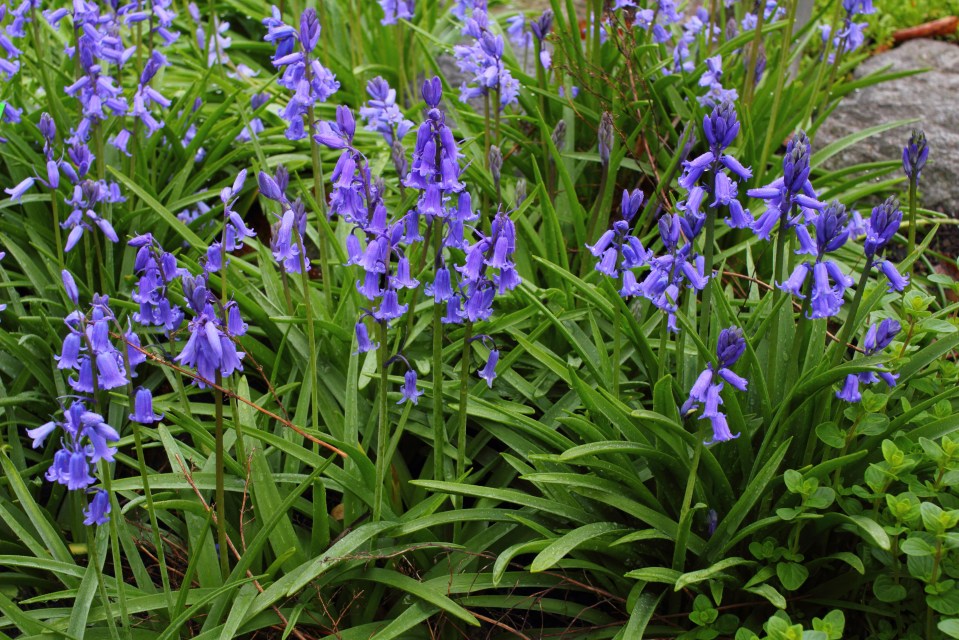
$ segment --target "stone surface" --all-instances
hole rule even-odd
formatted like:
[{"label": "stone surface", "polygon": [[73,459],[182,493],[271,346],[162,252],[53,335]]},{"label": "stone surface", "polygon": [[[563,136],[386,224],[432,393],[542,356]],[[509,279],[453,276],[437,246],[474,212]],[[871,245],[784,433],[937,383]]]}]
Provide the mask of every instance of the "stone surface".
[{"label": "stone surface", "polygon": [[[908,42],[897,48],[875,56],[864,62],[856,72],[857,78],[889,66],[890,72],[929,68],[927,72],[865,88],[847,96],[818,132],[814,147],[821,148],[832,141],[868,127],[907,118],[919,118],[919,125],[925,130],[930,146],[929,161],[922,175],[920,188],[924,207],[959,217],[959,90],[959,47],[945,42],[921,39]],[[901,158],[902,148],[908,140],[912,126],[906,126],[869,138],[852,149],[848,149],[831,161],[832,166],[837,167],[863,162]]]}]

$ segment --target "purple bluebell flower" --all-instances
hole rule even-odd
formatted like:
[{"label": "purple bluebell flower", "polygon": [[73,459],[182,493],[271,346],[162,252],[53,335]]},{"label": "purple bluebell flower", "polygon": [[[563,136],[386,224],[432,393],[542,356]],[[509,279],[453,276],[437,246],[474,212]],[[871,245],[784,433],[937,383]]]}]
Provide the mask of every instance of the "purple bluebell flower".
[{"label": "purple bluebell flower", "polygon": [[882,257],[884,250],[894,237],[900,227],[903,215],[898,201],[894,196],[890,196],[887,200],[873,209],[872,214],[866,224],[866,239],[864,243],[864,247],[867,263],[866,270],[877,267],[889,282],[889,292],[895,291],[902,292],[909,283],[909,276],[900,274],[896,267],[888,260]]},{"label": "purple bluebell flower", "polygon": [[622,197],[621,211],[623,219],[615,222],[612,228],[604,232],[595,244],[585,246],[598,260],[595,268],[608,277],[615,278],[623,277],[623,288],[621,293],[624,297],[640,293],[633,270],[647,265],[652,256],[651,252],[644,248],[639,238],[633,235],[629,224],[641,207],[644,199],[643,193],[638,189],[631,192],[624,190]]},{"label": "purple bluebell flower", "polygon": [[[856,374],[849,374],[846,378],[842,388],[836,392],[836,397],[849,402],[859,402],[862,398],[859,388],[860,384],[870,385],[882,380],[889,387],[895,387],[899,375],[885,370],[880,363],[878,372],[868,371]],[[901,330],[901,325],[893,319],[887,318],[878,323],[871,324],[863,340],[862,345],[865,357],[872,356],[885,350],[892,342]]]},{"label": "purple bluebell flower", "polygon": [[412,402],[414,405],[418,403],[418,398],[425,393],[417,388],[417,374],[415,370],[411,368],[406,372],[401,397],[397,404],[402,404],[406,402]]},{"label": "purple bluebell flower", "polygon": [[507,25],[506,32],[509,37],[512,44],[518,51],[524,51],[528,49],[532,46],[533,35],[527,27],[527,20],[525,14],[518,13],[506,19]]},{"label": "purple bluebell flower", "polygon": [[379,76],[367,82],[367,92],[370,98],[364,107],[360,108],[359,113],[366,123],[367,129],[381,133],[388,144],[392,145],[396,141],[400,141],[413,126],[412,121],[406,119],[396,103],[396,91],[390,87],[386,80]]},{"label": "purple bluebell flower", "polygon": [[161,420],[163,416],[154,413],[153,406],[153,396],[151,391],[147,388],[139,387],[135,395],[134,408],[134,412],[130,414],[129,419],[140,424],[152,424]]},{"label": "purple bluebell flower", "polygon": [[740,436],[731,434],[725,415],[719,410],[723,402],[720,394],[726,383],[743,392],[747,390],[748,383],[746,379],[733,372],[730,368],[737,362],[745,350],[746,343],[742,330],[737,327],[730,327],[721,331],[718,341],[716,363],[707,363],[707,368],[700,374],[690,391],[690,395],[682,407],[681,413],[685,415],[701,406],[703,410],[701,418],[710,420],[713,428],[713,437],[706,444],[726,441]]},{"label": "purple bluebell flower", "polygon": [[[93,474],[96,463],[101,460],[112,462],[117,449],[111,445],[119,440],[119,434],[100,415],[87,410],[83,401],[77,400],[62,410],[62,419],[48,422],[36,428],[27,430],[27,434],[33,441],[32,446],[37,449],[57,430],[61,431],[60,447],[54,455],[54,459],[45,476],[48,481],[64,485],[68,490],[85,492],[96,480]],[[84,522],[88,525],[106,523],[109,512],[109,495],[101,490],[96,493],[88,509],[84,512],[87,517]]]},{"label": "purple bluebell flower", "polygon": [[722,57],[719,55],[706,59],[707,70],[699,80],[699,86],[708,87],[708,91],[705,95],[697,97],[697,101],[704,106],[714,107],[721,104],[734,102],[738,97],[738,92],[734,89],[727,89],[723,86],[722,81],[723,72],[722,65]]},{"label": "purple bluebell flower", "polygon": [[[754,223],[753,230],[761,239],[768,240],[778,221],[780,224],[780,232],[784,232],[789,228],[794,228],[804,219],[813,219],[825,205],[816,199],[816,193],[809,180],[811,151],[808,136],[801,130],[788,144],[783,162],[784,174],[765,187],[748,190],[748,196],[767,201],[767,209]],[[792,216],[794,210],[799,212]]]},{"label": "purple bluebell flower", "polygon": [[109,516],[111,509],[109,494],[104,490],[97,490],[88,508],[83,513],[85,517],[83,524],[87,526],[106,524],[109,520]]},{"label": "purple bluebell flower", "polygon": [[489,22],[485,11],[477,9],[466,22],[463,33],[473,39],[470,45],[456,45],[453,50],[458,66],[463,73],[470,77],[470,81],[466,81],[461,85],[460,100],[464,102],[496,92],[500,100],[497,106],[500,110],[518,101],[520,85],[505,66],[503,60],[504,43],[502,36],[494,35],[488,28]]},{"label": "purple bluebell flower", "polygon": [[554,17],[552,10],[546,9],[537,19],[530,21],[530,29],[533,35],[537,40],[542,41],[546,39],[552,30],[552,28]]},{"label": "purple bluebell flower", "polygon": [[313,56],[320,34],[320,26],[314,9],[307,9],[300,15],[300,29],[296,30],[283,22],[278,10],[274,6],[272,15],[262,21],[269,31],[264,39],[276,47],[273,63],[275,67],[284,69],[277,83],[293,93],[287,106],[280,114],[289,124],[286,135],[289,140],[296,140],[307,136],[303,121],[317,102],[326,102],[341,86],[331,71],[325,67]]},{"label": "purple bluebell flower", "polygon": [[412,20],[415,9],[414,4],[414,0],[379,0],[379,3],[384,12],[384,17],[381,21],[381,25],[391,25],[396,24],[399,19]]},{"label": "purple bluebell flower", "polygon": [[170,299],[168,290],[170,285],[184,274],[184,270],[177,267],[176,258],[163,250],[150,233],[135,237],[129,241],[130,246],[137,248],[137,255],[134,264],[134,271],[141,276],[132,295],[132,300],[140,305],[139,311],[133,314],[133,319],[142,325],[162,327],[168,332],[176,330],[182,322],[183,314],[179,306]]},{"label": "purple bluebell flower", "polygon": [[797,252],[816,256],[813,263],[805,262],[798,265],[786,281],[778,284],[779,288],[801,299],[805,298],[804,289],[807,277],[811,272],[813,277],[811,288],[810,307],[809,317],[813,319],[831,317],[837,315],[841,307],[845,290],[853,284],[853,279],[843,273],[837,262],[825,258],[826,254],[834,252],[844,245],[849,237],[848,218],[844,206],[834,200],[815,219],[813,225],[816,236],[815,243],[811,238],[805,225],[797,225],[796,232],[800,239],[800,248]]},{"label": "purple bluebell flower", "polygon": [[13,187],[4,189],[4,192],[8,194],[11,198],[13,200],[19,203],[26,192],[35,184],[35,177],[28,177]]},{"label": "purple bluebell flower", "polygon": [[492,388],[493,381],[496,377],[496,371],[495,371],[500,355],[498,349],[492,349],[489,354],[487,361],[482,369],[478,373],[479,377],[486,381],[489,388]]},{"label": "purple bluebell flower", "polygon": [[928,157],[929,149],[925,134],[922,129],[914,129],[911,135],[908,143],[903,150],[903,169],[910,182],[918,184],[919,179]]},{"label": "purple bluebell flower", "polygon": [[631,282],[630,294],[637,293],[648,299],[658,308],[667,314],[667,324],[670,331],[678,332],[676,315],[680,293],[684,285],[700,292],[707,285],[709,276],[705,272],[704,258],[694,252],[689,235],[686,243],[680,246],[682,236],[683,220],[678,214],[664,214],[658,221],[660,236],[664,245],[664,254],[649,259],[650,270],[641,283],[635,285]]}]

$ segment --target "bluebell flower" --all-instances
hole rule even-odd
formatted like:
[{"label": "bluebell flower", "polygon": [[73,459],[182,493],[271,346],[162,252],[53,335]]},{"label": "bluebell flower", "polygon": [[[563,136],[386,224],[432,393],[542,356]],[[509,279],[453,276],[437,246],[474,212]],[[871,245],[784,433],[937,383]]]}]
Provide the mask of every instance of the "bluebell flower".
[{"label": "bluebell flower", "polygon": [[[768,240],[777,222],[780,222],[780,233],[795,227],[804,219],[811,219],[825,205],[816,199],[816,193],[809,180],[811,151],[808,136],[801,130],[788,144],[783,162],[784,174],[765,187],[748,190],[748,196],[767,201],[767,209],[756,221],[752,228],[761,239]],[[794,209],[799,211],[798,215],[791,215]]]},{"label": "bluebell flower", "polygon": [[155,414],[153,408],[153,396],[151,390],[141,387],[136,390],[134,405],[134,412],[130,414],[129,419],[140,424],[152,424],[161,420],[163,416]]},{"label": "bluebell flower", "polygon": [[479,377],[487,382],[489,388],[491,388],[494,380],[496,377],[496,371],[495,371],[500,355],[498,349],[492,349],[489,354],[487,361],[484,366],[478,373]]},{"label": "bluebell flower", "polygon": [[918,184],[919,179],[928,157],[929,149],[925,134],[921,129],[914,129],[910,137],[908,144],[904,147],[902,159],[903,163],[903,170],[910,182]]},{"label": "bluebell flower", "polygon": [[718,341],[716,363],[708,363],[706,368],[699,376],[692,387],[688,398],[682,407],[681,413],[685,415],[696,408],[703,407],[701,419],[709,419],[713,429],[713,437],[706,444],[726,441],[740,436],[731,434],[725,414],[719,410],[723,402],[720,394],[726,382],[739,391],[746,391],[748,383],[746,379],[733,372],[730,368],[738,361],[747,346],[741,329],[736,326],[721,330]]},{"label": "bluebell flower", "polygon": [[509,37],[512,44],[517,50],[524,51],[532,46],[533,36],[531,32],[527,27],[527,20],[524,13],[518,13],[506,18],[507,25],[506,32]]},{"label": "bluebell flower", "polygon": [[391,25],[396,24],[398,19],[412,20],[415,8],[414,5],[414,0],[379,0],[379,3],[384,12],[384,17],[381,21],[381,25]]},{"label": "bluebell flower", "polygon": [[364,353],[375,350],[379,348],[379,343],[375,343],[370,340],[366,325],[362,319],[362,318],[355,324],[355,333],[358,346],[357,353]]},{"label": "bluebell flower", "polygon": [[359,113],[366,123],[367,129],[379,132],[390,145],[404,137],[413,126],[412,121],[406,119],[396,102],[396,90],[391,88],[385,79],[379,76],[367,82],[367,92],[370,98],[364,107],[360,108]]},{"label": "bluebell flower", "polygon": [[171,301],[169,294],[169,286],[183,274],[184,270],[177,267],[176,258],[171,254],[164,251],[150,233],[134,237],[128,244],[138,249],[133,271],[140,276],[131,298],[140,305],[139,311],[132,316],[135,321],[143,325],[162,327],[168,332],[176,330],[182,322],[183,314],[178,305]]},{"label": "bluebell flower", "polygon": [[113,203],[122,202],[126,199],[121,195],[117,184],[103,181],[94,181],[84,179],[74,186],[73,195],[64,201],[72,207],[72,211],[61,224],[62,229],[70,229],[63,251],[68,252],[76,246],[85,231],[97,227],[110,242],[118,243],[119,239],[112,225],[107,219],[100,216],[94,209],[101,203]]},{"label": "bluebell flower", "polygon": [[415,370],[411,368],[406,371],[401,397],[397,404],[402,404],[406,402],[412,402],[414,405],[418,403],[418,398],[424,393],[417,388],[417,374]]},{"label": "bluebell flower", "polygon": [[667,325],[670,331],[678,332],[676,315],[680,293],[684,285],[700,292],[707,285],[709,276],[705,273],[704,258],[694,252],[689,235],[686,243],[680,246],[683,225],[681,217],[675,214],[664,214],[658,221],[660,234],[664,247],[664,255],[651,257],[649,261],[650,271],[637,286],[630,282],[631,288],[627,293],[637,293],[648,299],[659,309],[667,313]]},{"label": "bluebell flower", "polygon": [[816,218],[813,224],[816,235],[815,243],[811,238],[805,225],[797,225],[796,230],[800,240],[800,248],[797,252],[816,256],[813,263],[805,262],[799,264],[785,282],[776,284],[780,288],[801,299],[805,298],[804,288],[808,274],[813,274],[809,318],[824,318],[837,315],[841,307],[845,290],[853,284],[853,279],[844,274],[837,263],[825,258],[826,254],[836,251],[845,244],[849,236],[848,219],[844,206],[834,200]]},{"label": "bluebell flower", "polygon": [[83,524],[87,526],[106,524],[109,520],[109,516],[111,509],[109,494],[102,489],[95,492],[94,496],[88,508],[83,513],[85,517]]},{"label": "bluebell flower", "polygon": [[888,260],[883,258],[882,254],[899,229],[903,215],[898,201],[894,196],[890,196],[887,200],[873,209],[872,214],[866,224],[866,236],[864,247],[867,263],[866,270],[876,267],[889,281],[889,292],[902,292],[909,283],[909,276],[901,274],[895,266]]},{"label": "bluebell flower", "polygon": [[459,69],[471,79],[461,85],[460,100],[464,102],[498,91],[499,103],[497,107],[501,110],[511,104],[518,102],[519,83],[505,66],[503,60],[504,43],[502,37],[490,32],[487,14],[478,8],[466,22],[463,33],[474,39],[470,45],[455,45],[454,53]]},{"label": "bluebell flower", "polygon": [[708,87],[708,91],[705,95],[697,97],[697,101],[704,106],[714,107],[720,104],[734,102],[738,97],[738,92],[734,89],[725,89],[722,83],[723,70],[722,67],[722,55],[717,55],[706,59],[707,69],[701,77],[698,84],[703,87]]},{"label": "bluebell flower", "polygon": [[623,296],[633,295],[639,292],[633,269],[646,266],[652,254],[644,247],[639,239],[631,231],[630,222],[642,206],[645,195],[638,189],[631,192],[624,190],[622,197],[621,211],[623,219],[615,222],[612,228],[603,233],[595,244],[585,246],[598,260],[595,268],[608,277],[615,278],[623,277],[623,288],[621,292]]},{"label": "bluebell flower", "polygon": [[[97,461],[113,462],[117,449],[111,445],[119,440],[119,434],[98,414],[88,411],[82,401],[76,400],[67,408],[63,409],[61,421],[53,420],[33,429],[27,430],[27,434],[33,441],[32,446],[37,449],[57,430],[61,431],[60,448],[56,452],[52,463],[45,475],[48,481],[64,485],[68,490],[85,492],[96,480],[93,473]],[[85,524],[103,524],[109,511],[109,496],[102,492],[98,492],[87,510]]]},{"label": "bluebell flower", "polygon": [[284,69],[277,83],[293,93],[287,106],[280,114],[289,124],[285,137],[293,141],[306,136],[304,120],[312,106],[319,102],[326,102],[341,86],[332,72],[321,64],[313,54],[320,35],[320,27],[314,8],[307,9],[300,15],[300,29],[296,30],[283,22],[278,10],[274,6],[272,15],[262,21],[269,31],[264,39],[276,47],[273,63],[275,67]]},{"label": "bluebell flower", "polygon": [[[858,402],[862,399],[859,389],[860,384],[873,384],[882,380],[889,387],[894,387],[899,376],[888,371],[882,370],[878,372],[868,371],[857,374],[850,374],[846,377],[843,387],[835,393],[837,398],[850,402]],[[887,318],[870,326],[863,340],[862,345],[865,357],[872,356],[886,349],[896,337],[901,330],[900,324],[895,320]],[[878,365],[878,369],[884,369],[883,365]]]}]

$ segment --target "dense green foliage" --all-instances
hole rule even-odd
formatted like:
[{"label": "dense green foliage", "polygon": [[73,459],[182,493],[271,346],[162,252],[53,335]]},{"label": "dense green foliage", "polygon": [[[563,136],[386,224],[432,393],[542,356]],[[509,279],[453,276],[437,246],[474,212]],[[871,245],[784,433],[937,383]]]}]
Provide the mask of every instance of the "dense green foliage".
[{"label": "dense green foliage", "polygon": [[[829,171],[823,165],[842,150],[911,121],[871,127],[824,147],[814,134],[842,96],[893,75],[850,76],[863,54],[822,43],[819,24],[842,24],[841,2],[827,2],[811,24],[794,31],[790,13],[755,30],[725,29],[749,7],[715,8],[720,37],[691,39],[688,70],[672,73],[673,50],[597,0],[578,16],[573,1],[553,0],[552,68],[545,70],[507,40],[504,63],[521,85],[518,102],[499,112],[483,99],[460,103],[450,57],[463,27],[446,2],[419,2],[414,18],[383,27],[380,5],[363,0],[317,2],[321,31],[318,55],[341,85],[309,118],[332,122],[341,103],[356,111],[367,102],[366,83],[379,74],[398,90],[398,106],[414,124],[424,121],[423,80],[439,74],[445,93],[440,107],[454,133],[483,234],[500,209],[516,224],[515,265],[523,284],[496,298],[491,319],[461,324],[438,323],[431,294],[402,292],[410,313],[390,326],[371,322],[381,350],[362,353],[352,326],[370,304],[357,290],[361,267],[346,264],[351,223],[323,213],[340,152],[286,137],[281,110],[290,102],[263,38],[269,8],[251,0],[211,0],[195,25],[185,6],[173,24],[181,31],[153,85],[173,101],[152,137],[126,116],[93,125],[91,177],[117,182],[126,200],[98,209],[120,236],[114,244],[92,226],[72,251],[63,251],[70,184],[0,201],[0,302],[7,303],[0,326],[0,637],[133,638],[617,638],[653,637],[806,639],[959,637],[957,346],[957,284],[935,269],[945,258],[927,249],[944,215],[921,209],[896,157]],[[867,213],[890,195],[902,196],[907,216],[890,252],[912,280],[904,292],[890,291],[855,235],[829,256],[855,282],[830,318],[809,318],[811,303],[776,288],[805,258],[784,230],[771,241],[722,223],[729,206],[712,207],[694,249],[714,274],[701,293],[684,287],[675,312],[678,332],[668,331],[667,315],[642,295],[619,296],[621,283],[598,272],[588,249],[621,214],[620,192],[640,188],[647,198],[628,226],[649,250],[664,252],[657,221],[684,209],[683,163],[707,151],[703,76],[713,55],[720,55],[742,129],[727,152],[753,171],[738,193],[755,218],[768,206],[745,192],[782,176],[784,149],[801,128],[813,139],[810,177],[818,198]],[[256,231],[209,281],[212,298],[235,301],[250,329],[234,341],[245,352],[244,369],[197,387],[191,369],[176,362],[192,330],[136,326],[147,359],[130,385],[92,391],[96,409],[120,434],[114,463],[100,462],[96,486],[112,493],[109,524],[83,526],[86,497],[44,478],[61,443],[56,435],[34,449],[26,432],[57,418],[75,392],[57,361],[75,305],[63,288],[61,269],[75,276],[82,308],[98,293],[109,294],[118,337],[137,313],[134,236],[148,232],[194,275],[208,262],[207,247],[223,238],[230,206]],[[78,123],[80,106],[65,91],[81,74],[64,52],[74,30],[49,26],[37,7],[21,41],[20,72],[3,85],[2,97],[23,119],[0,124],[0,182],[9,188],[44,169],[41,113],[51,115],[63,140]],[[229,204],[217,197],[242,171],[275,173],[281,164],[291,173],[289,190],[305,202],[303,249],[313,268],[294,274],[279,269],[271,251],[271,227],[285,210],[248,179]],[[741,327],[746,343],[735,370],[749,382],[745,393],[726,385],[722,404],[734,439],[710,444],[710,422],[684,404],[702,371],[725,366],[715,352],[724,328]],[[354,145],[365,155],[393,218],[417,206],[418,192],[401,182],[388,144],[358,120]],[[154,40],[145,21],[120,30],[135,51],[117,81],[131,97]],[[897,384],[864,386],[858,404],[836,397],[849,375],[897,372]],[[232,44],[208,60],[193,31],[228,22]],[[146,426],[130,420],[134,385],[152,390],[159,422]],[[867,329],[885,318],[903,326],[886,348],[865,354]],[[420,281],[432,282],[435,266],[424,243],[408,256]],[[419,372],[419,402],[398,404],[408,367]],[[501,33],[515,6],[491,6],[491,31]],[[608,163],[596,147],[605,113],[613,133]],[[501,354],[493,384],[476,376],[494,349]],[[105,142],[130,127],[129,157]],[[302,2],[285,3],[283,19],[297,26]],[[183,278],[170,285],[171,300],[185,306]],[[248,140],[237,139],[257,117],[265,128]],[[489,169],[494,145],[503,154],[500,175]],[[759,54],[767,61],[765,74],[748,71]],[[251,98],[264,92],[271,99],[252,110]]]}]

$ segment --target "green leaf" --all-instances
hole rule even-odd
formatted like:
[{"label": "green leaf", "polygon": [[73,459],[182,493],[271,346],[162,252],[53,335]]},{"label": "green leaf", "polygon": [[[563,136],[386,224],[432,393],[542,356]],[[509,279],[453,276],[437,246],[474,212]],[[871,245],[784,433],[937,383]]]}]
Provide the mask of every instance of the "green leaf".
[{"label": "green leaf", "polygon": [[748,591],[764,598],[777,608],[785,611],[787,604],[785,598],[772,586],[764,583],[757,586],[745,588]]},{"label": "green leaf", "polygon": [[554,541],[534,558],[529,569],[534,573],[545,571],[551,568],[559,562],[580,545],[596,538],[622,530],[622,525],[609,522],[602,522],[588,524],[568,532]]},{"label": "green leaf", "polygon": [[776,565],[776,573],[784,589],[788,591],[794,591],[800,588],[809,576],[809,570],[804,566],[794,562],[781,562]]},{"label": "green leaf", "polygon": [[676,582],[674,586],[674,591],[678,591],[691,584],[695,584],[704,580],[711,578],[727,569],[737,566],[757,564],[754,561],[739,557],[734,557],[725,559],[714,564],[708,568],[683,574]]},{"label": "green leaf", "polygon": [[907,597],[907,589],[901,584],[894,582],[893,577],[887,574],[881,574],[873,581],[873,592],[877,599],[882,602],[891,603],[902,601]]},{"label": "green leaf", "polygon": [[647,582],[654,582],[675,585],[682,575],[679,571],[662,567],[649,567],[640,569],[633,570],[625,574],[625,577],[640,580]]},{"label": "green leaf", "polygon": [[940,621],[937,626],[940,631],[952,638],[959,639],[959,619],[946,619]]}]

